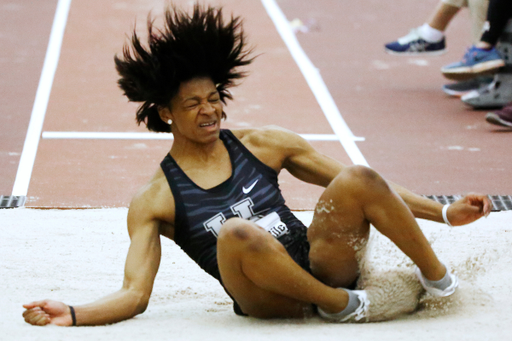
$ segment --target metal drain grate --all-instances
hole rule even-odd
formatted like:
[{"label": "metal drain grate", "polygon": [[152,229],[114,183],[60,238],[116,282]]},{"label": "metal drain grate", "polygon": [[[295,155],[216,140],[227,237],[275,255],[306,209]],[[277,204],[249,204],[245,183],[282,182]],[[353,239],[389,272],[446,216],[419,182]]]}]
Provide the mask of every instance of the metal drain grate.
[{"label": "metal drain grate", "polygon": [[[492,200],[493,206],[493,211],[499,211],[512,210],[512,196],[489,195],[488,198]],[[442,204],[450,204],[454,202],[462,197],[461,195],[424,195],[428,198]]]},{"label": "metal drain grate", "polygon": [[24,196],[0,196],[0,209],[7,208],[13,208],[20,207],[24,206],[24,205],[26,201],[26,197]]},{"label": "metal drain grate", "polygon": [[[489,195],[488,197],[490,198],[493,204],[493,211],[501,211],[512,210],[512,196]],[[23,207],[26,201],[26,196],[0,196],[0,209],[6,208],[10,208]],[[433,200],[442,204],[450,204],[456,201],[462,197],[461,195],[423,195],[427,198]]]}]

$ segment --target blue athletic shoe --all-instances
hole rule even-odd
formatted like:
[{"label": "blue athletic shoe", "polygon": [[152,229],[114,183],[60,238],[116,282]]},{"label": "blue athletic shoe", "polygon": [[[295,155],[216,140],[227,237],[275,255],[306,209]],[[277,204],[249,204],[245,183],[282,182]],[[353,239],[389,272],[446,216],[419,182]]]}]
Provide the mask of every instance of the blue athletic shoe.
[{"label": "blue athletic shoe", "polygon": [[441,71],[446,78],[456,80],[463,80],[475,77],[484,74],[491,73],[506,65],[504,61],[501,57],[498,51],[494,48],[487,50],[482,49],[472,46],[466,52],[462,60],[448,65],[441,68]]},{"label": "blue athletic shoe", "polygon": [[394,42],[389,43],[385,45],[385,51],[390,54],[399,55],[440,55],[446,52],[445,38],[438,42],[429,42],[425,40],[420,36],[417,28],[411,30],[409,34],[401,38]]}]

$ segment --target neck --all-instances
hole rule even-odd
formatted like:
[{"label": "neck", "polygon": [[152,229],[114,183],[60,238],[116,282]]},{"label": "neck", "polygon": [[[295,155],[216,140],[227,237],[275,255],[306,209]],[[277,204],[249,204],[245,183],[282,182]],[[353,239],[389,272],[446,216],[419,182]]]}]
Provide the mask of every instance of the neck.
[{"label": "neck", "polygon": [[224,145],[223,141],[219,138],[209,143],[203,143],[201,144],[185,139],[176,138],[170,152],[171,155],[182,170],[197,186],[206,189],[212,188],[227,180],[231,176],[232,172],[231,162],[228,151]]},{"label": "neck", "polygon": [[210,142],[203,143],[184,138],[179,134],[174,134],[174,141],[170,153],[176,161],[186,162],[188,160],[194,160],[194,162],[207,163],[211,160],[216,160],[220,153],[225,152],[225,147],[221,139],[217,138]]}]

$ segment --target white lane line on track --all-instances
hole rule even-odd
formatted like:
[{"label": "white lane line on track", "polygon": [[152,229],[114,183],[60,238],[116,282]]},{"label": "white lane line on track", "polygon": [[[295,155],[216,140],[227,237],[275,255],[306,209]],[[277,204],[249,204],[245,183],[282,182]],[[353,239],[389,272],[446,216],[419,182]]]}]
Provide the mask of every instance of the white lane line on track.
[{"label": "white lane line on track", "polygon": [[359,139],[355,137],[341,115],[317,68],[315,67],[302,49],[285,16],[274,0],[261,0],[268,14],[274,23],[279,33],[299,67],[331,126],[345,150],[354,164],[364,165],[368,166],[368,163],[355,143]]},{"label": "white lane line on track", "polygon": [[[42,139],[113,139],[156,140],[169,140],[173,139],[173,135],[168,133],[156,133],[146,132],[142,133],[136,132],[71,132],[46,131],[42,133]],[[338,141],[338,136],[333,134],[300,134],[305,139],[311,141]],[[358,141],[364,141],[364,138],[352,137]]]},{"label": "white lane line on track", "polygon": [[25,141],[12,193],[13,196],[26,196],[27,194],[40,138],[46,112],[51,91],[56,69],[58,64],[63,37],[67,21],[71,0],[59,0],[56,11],[53,23],[48,46],[42,71],[33,107]]}]

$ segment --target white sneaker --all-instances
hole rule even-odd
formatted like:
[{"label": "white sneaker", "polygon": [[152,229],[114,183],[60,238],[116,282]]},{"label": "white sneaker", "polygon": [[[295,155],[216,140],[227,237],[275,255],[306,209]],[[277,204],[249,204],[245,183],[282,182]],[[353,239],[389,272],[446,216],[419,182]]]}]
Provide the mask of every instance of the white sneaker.
[{"label": "white sneaker", "polygon": [[426,291],[434,296],[439,297],[446,297],[452,295],[456,290],[459,284],[457,276],[451,273],[449,268],[445,265],[447,273],[451,280],[451,282],[449,286],[443,289],[438,288],[434,287],[427,283],[426,279],[423,275],[418,267],[416,267],[415,272],[421,284]]},{"label": "white sneaker", "polygon": [[340,313],[325,313],[322,309],[318,308],[318,312],[321,317],[328,320],[335,322],[368,322],[368,310],[370,303],[367,297],[366,291],[362,290],[351,290],[351,292],[355,293],[358,297],[360,304],[355,311],[347,315],[339,316]]}]

